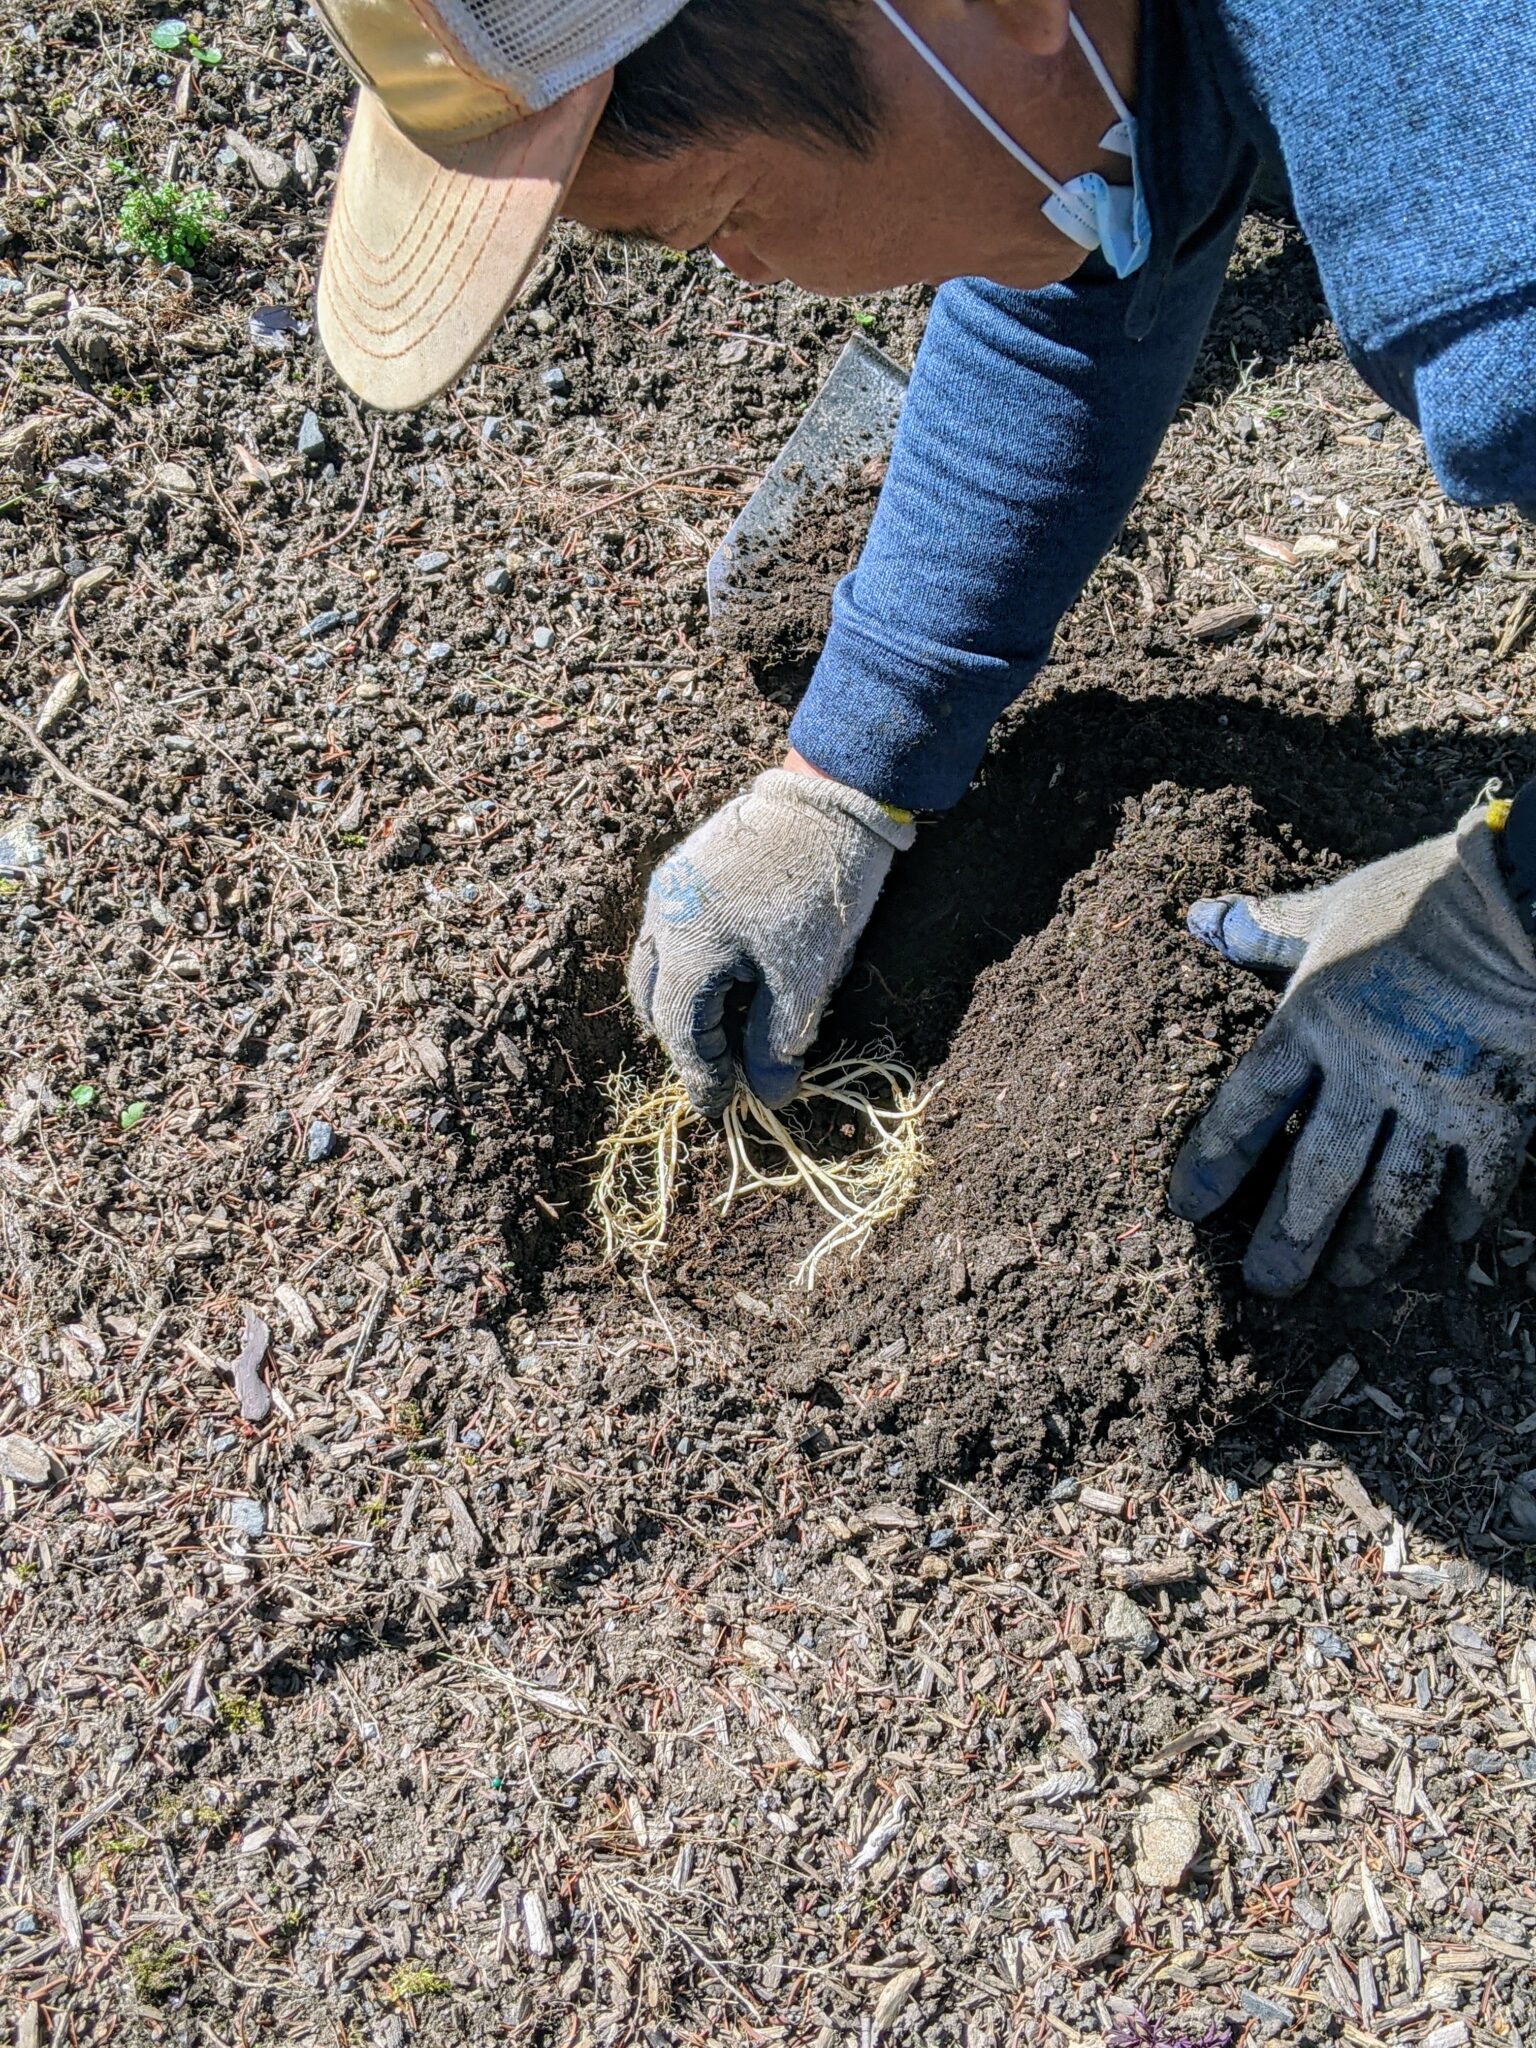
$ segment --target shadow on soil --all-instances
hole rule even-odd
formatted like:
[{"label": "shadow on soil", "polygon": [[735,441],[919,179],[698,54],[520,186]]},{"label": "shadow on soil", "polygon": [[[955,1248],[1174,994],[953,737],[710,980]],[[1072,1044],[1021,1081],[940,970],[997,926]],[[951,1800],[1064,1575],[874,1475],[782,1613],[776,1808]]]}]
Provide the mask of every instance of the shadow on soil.
[{"label": "shadow on soil", "polygon": [[[1476,736],[1414,729],[1381,739],[1357,713],[1278,712],[1251,689],[1256,672],[1236,658],[1218,680],[1201,684],[1170,663],[1167,686],[1145,662],[1087,688],[1049,687],[1019,715],[966,804],[924,832],[916,851],[898,866],[824,1037],[858,1042],[885,1032],[926,1072],[943,1062],[967,1015],[978,975],[1054,917],[1064,883],[1090,866],[1114,839],[1125,800],[1166,782],[1190,791],[1247,788],[1269,816],[1290,826],[1303,869],[1327,851],[1352,866],[1448,826],[1493,773],[1514,784],[1536,768],[1536,743],[1526,734]],[[1200,1233],[1200,1252],[1223,1304],[1229,1352],[1249,1360],[1260,1401],[1249,1414],[1222,1414],[1211,1469],[1247,1487],[1263,1462],[1330,1441],[1356,1466],[1372,1500],[1472,1559],[1525,1584],[1533,1573],[1503,1503],[1522,1457],[1508,1430],[1536,1401],[1536,1375],[1519,1391],[1522,1360],[1506,1328],[1511,1297],[1468,1286],[1469,1247],[1451,1248],[1434,1235],[1392,1282],[1353,1294],[1320,1284],[1294,1304],[1259,1304],[1241,1287],[1241,1250],[1268,1190],[1263,1172],[1219,1226]],[[1358,1351],[1362,1370],[1349,1407],[1303,1422],[1297,1413],[1307,1392],[1345,1348]],[[1528,1188],[1516,1213],[1536,1205]]]},{"label": "shadow on soil", "polygon": [[1182,662],[1126,664],[1124,689],[1115,687],[1113,664],[1098,665],[1103,681],[1087,688],[1047,686],[1022,710],[988,761],[981,783],[956,810],[921,830],[917,847],[896,866],[823,1037],[830,1041],[887,1032],[924,1068],[939,1063],[968,1007],[976,975],[1054,915],[1064,883],[1091,863],[1113,839],[1125,800],[1166,781],[1188,790],[1248,789],[1265,812],[1294,829],[1300,859],[1330,850],[1352,866],[1451,825],[1491,774],[1515,783],[1536,768],[1536,739],[1517,733],[1475,736],[1410,729],[1383,741],[1357,713],[1278,712],[1256,694],[1257,668],[1236,661],[1214,682],[1189,677]]}]

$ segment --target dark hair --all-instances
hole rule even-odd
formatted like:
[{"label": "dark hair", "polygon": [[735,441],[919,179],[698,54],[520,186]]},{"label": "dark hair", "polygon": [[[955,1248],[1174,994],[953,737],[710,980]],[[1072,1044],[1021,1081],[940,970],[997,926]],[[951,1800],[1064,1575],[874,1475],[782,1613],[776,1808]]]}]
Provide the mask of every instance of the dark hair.
[{"label": "dark hair", "polygon": [[853,25],[851,0],[689,0],[678,15],[616,67],[613,88],[595,139],[598,145],[632,156],[664,158],[695,142],[725,143],[751,132],[790,133],[816,144],[867,152],[876,132],[876,101]]}]

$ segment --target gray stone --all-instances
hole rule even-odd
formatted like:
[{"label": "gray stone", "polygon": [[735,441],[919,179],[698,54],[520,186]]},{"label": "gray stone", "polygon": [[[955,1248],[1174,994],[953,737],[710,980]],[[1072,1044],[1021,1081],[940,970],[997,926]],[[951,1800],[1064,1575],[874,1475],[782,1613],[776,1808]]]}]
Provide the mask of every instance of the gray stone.
[{"label": "gray stone", "polygon": [[437,641],[430,644],[425,651],[424,660],[430,664],[439,664],[449,659],[453,650],[450,642]]},{"label": "gray stone", "polygon": [[317,638],[334,630],[343,623],[343,615],[339,610],[329,609],[317,614],[300,629],[302,638]]},{"label": "gray stone", "polygon": [[572,388],[568,374],[562,366],[552,365],[541,373],[541,383],[552,398],[566,398],[570,396]]},{"label": "gray stone", "polygon": [[438,575],[452,563],[452,556],[447,552],[436,550],[427,550],[417,557],[414,566],[415,573],[422,576]]},{"label": "gray stone", "polygon": [[529,323],[537,335],[544,336],[552,332],[557,324],[556,318],[545,308],[540,307],[531,311],[529,315]]},{"label": "gray stone", "polygon": [[1114,1591],[1108,1598],[1101,1621],[1101,1631],[1107,1645],[1142,1658],[1153,1656],[1162,1644],[1160,1633],[1145,1612],[1124,1591]]},{"label": "gray stone", "polygon": [[480,426],[480,438],[483,443],[492,443],[500,437],[501,429],[501,422],[499,416],[489,415],[482,419]]},{"label": "gray stone", "polygon": [[512,587],[512,577],[504,565],[496,565],[486,571],[482,579],[483,588],[492,596],[503,596],[509,593]]},{"label": "gray stone", "polygon": [[307,409],[301,420],[296,443],[297,452],[307,463],[318,464],[324,461],[328,454],[328,440],[315,412]]},{"label": "gray stone", "polygon": [[306,1137],[306,1161],[311,1164],[318,1164],[329,1158],[335,1150],[336,1135],[333,1127],[326,1120],[316,1119],[309,1127]]},{"label": "gray stone", "polygon": [[234,1497],[226,1503],[225,1518],[227,1525],[237,1533],[252,1540],[260,1539],[265,1533],[265,1514],[259,1502],[248,1497]]},{"label": "gray stone", "polygon": [[534,648],[539,651],[547,651],[552,645],[555,637],[552,629],[544,624],[532,630],[531,641]]}]

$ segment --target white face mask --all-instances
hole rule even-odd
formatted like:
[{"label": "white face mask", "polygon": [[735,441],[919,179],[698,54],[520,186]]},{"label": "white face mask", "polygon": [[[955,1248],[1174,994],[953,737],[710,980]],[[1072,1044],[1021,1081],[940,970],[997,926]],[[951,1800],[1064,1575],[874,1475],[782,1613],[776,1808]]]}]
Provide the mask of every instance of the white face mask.
[{"label": "white face mask", "polygon": [[1099,249],[1119,277],[1127,277],[1145,263],[1150,245],[1150,225],[1135,157],[1136,120],[1075,14],[1069,16],[1071,32],[1117,117],[1101,139],[1100,147],[1129,159],[1133,182],[1128,186],[1111,186],[1098,173],[1086,173],[1060,183],[1007,133],[909,25],[889,0],[874,0],[883,15],[994,140],[1051,194],[1040,210],[1053,226],[1086,250]]}]

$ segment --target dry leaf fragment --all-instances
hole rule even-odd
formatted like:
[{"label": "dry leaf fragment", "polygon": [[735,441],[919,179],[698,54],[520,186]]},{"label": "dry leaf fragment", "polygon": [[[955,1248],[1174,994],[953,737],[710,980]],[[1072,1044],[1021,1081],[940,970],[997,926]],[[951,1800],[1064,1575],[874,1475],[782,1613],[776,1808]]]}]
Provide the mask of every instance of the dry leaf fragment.
[{"label": "dry leaf fragment", "polygon": [[1133,1828],[1136,1849],[1135,1874],[1141,1885],[1173,1890],[1181,1884],[1200,1849],[1201,1831],[1198,1812],[1190,1796],[1173,1788],[1159,1787],[1149,1793],[1134,1821]]},{"label": "dry leaf fragment", "polygon": [[876,2002],[872,2017],[873,2034],[877,2039],[890,2029],[907,2005],[922,1980],[921,1967],[912,1966],[899,1972],[887,1982]]},{"label": "dry leaf fragment", "polygon": [[805,1733],[786,1715],[781,1715],[778,1725],[780,1735],[793,1754],[810,1769],[819,1770],[823,1767],[823,1755],[817,1743]]},{"label": "dry leaf fragment", "polygon": [[55,565],[24,572],[0,580],[0,606],[16,606],[34,603],[53,594],[62,587],[66,579],[64,571]]},{"label": "dry leaf fragment", "polygon": [[53,1473],[53,1461],[45,1447],[31,1438],[17,1432],[0,1437],[0,1475],[22,1485],[42,1487],[49,1483]]},{"label": "dry leaf fragment", "polygon": [[60,1923],[68,1945],[78,1953],[83,1948],[83,1926],[74,1886],[70,1874],[66,1871],[60,1873],[57,1882],[57,1894]]},{"label": "dry leaf fragment", "polygon": [[275,1288],[275,1299],[287,1316],[294,1339],[301,1343],[312,1343],[319,1337],[319,1326],[307,1301],[297,1288],[287,1282]]},{"label": "dry leaf fragment", "polygon": [[1405,523],[1404,532],[1413,543],[1423,575],[1429,583],[1439,581],[1445,574],[1444,564],[1431,532],[1427,516],[1422,507],[1417,507]]},{"label": "dry leaf fragment", "polygon": [[1379,1890],[1367,1867],[1362,1861],[1360,1876],[1360,1887],[1366,1915],[1378,1940],[1385,1941],[1391,1938],[1394,1931],[1392,1919]]},{"label": "dry leaf fragment", "polygon": [[1406,1752],[1402,1758],[1395,1777],[1393,1800],[1393,1811],[1401,1817],[1409,1817],[1415,1812],[1417,1805],[1417,1794],[1411,1757]]},{"label": "dry leaf fragment", "polygon": [[262,488],[270,485],[272,481],[272,470],[253,450],[237,442],[233,450],[240,473],[235,480],[239,487]]},{"label": "dry leaf fragment", "polygon": [[1514,1658],[1515,1677],[1521,1715],[1528,1735],[1536,1742],[1536,1639],[1530,1639],[1517,1648]]},{"label": "dry leaf fragment", "polygon": [[244,1308],[243,1347],[231,1368],[242,1419],[254,1423],[264,1422],[271,1410],[272,1396],[261,1375],[271,1340],[270,1329],[248,1304]]},{"label": "dry leaf fragment", "polygon": [[71,585],[70,594],[71,602],[77,604],[85,598],[92,596],[117,583],[120,579],[118,570],[112,563],[103,563],[88,569],[75,578]]},{"label": "dry leaf fragment", "polygon": [[1291,544],[1278,537],[1255,533],[1244,533],[1241,537],[1244,545],[1255,554],[1288,567],[1295,566],[1298,554]]},{"label": "dry leaf fragment", "polygon": [[65,669],[53,684],[34,721],[35,730],[40,737],[44,737],[63,716],[78,695],[81,687],[81,678],[77,669],[71,667]]},{"label": "dry leaf fragment", "polygon": [[1310,1758],[1298,1773],[1294,1787],[1294,1798],[1304,1805],[1313,1805],[1324,1796],[1333,1781],[1334,1773],[1332,1762],[1326,1754],[1319,1753]]},{"label": "dry leaf fragment", "polygon": [[886,1818],[870,1829],[861,1842],[857,1851],[848,1866],[846,1875],[850,1877],[873,1865],[903,1830],[906,1802],[898,1797]]},{"label": "dry leaf fragment", "polygon": [[1340,1355],[1315,1384],[1303,1402],[1299,1411],[1301,1419],[1308,1420],[1336,1401],[1347,1389],[1359,1373],[1359,1362],[1353,1353],[1346,1351]]},{"label": "dry leaf fragment", "polygon": [[1536,627],[1536,592],[1527,589],[1518,597],[1505,618],[1491,656],[1494,661],[1504,660],[1517,651],[1527,637],[1528,629]]},{"label": "dry leaf fragment", "polygon": [[537,1958],[547,1958],[553,1955],[554,1947],[545,1906],[539,1895],[529,1890],[522,1895],[521,1906],[525,1932],[530,1953]]},{"label": "dry leaf fragment", "polygon": [[1192,615],[1186,624],[1186,632],[1191,639],[1211,644],[1219,644],[1233,639],[1259,625],[1263,615],[1256,606],[1238,603],[1207,608]]}]

